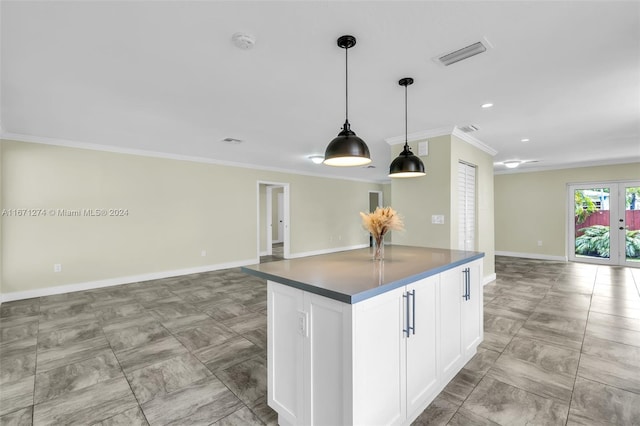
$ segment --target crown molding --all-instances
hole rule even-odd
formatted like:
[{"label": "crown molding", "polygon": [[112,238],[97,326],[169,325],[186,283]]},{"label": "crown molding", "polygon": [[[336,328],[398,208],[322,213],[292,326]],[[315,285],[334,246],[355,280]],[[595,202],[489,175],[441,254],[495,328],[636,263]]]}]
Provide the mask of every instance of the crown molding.
[{"label": "crown molding", "polygon": [[[446,135],[452,135],[487,153],[492,156],[496,155],[497,151],[478,139],[460,130],[456,125],[452,127],[445,127],[423,131],[411,133],[407,135],[407,142],[413,142]],[[405,143],[405,135],[401,135],[384,139],[386,143],[392,146],[395,145]]]},{"label": "crown molding", "polygon": [[333,179],[380,184],[390,183],[388,179],[367,179],[338,176],[329,176],[324,174],[308,172],[292,169],[279,168],[247,163],[241,163],[204,157],[192,156],[154,151],[113,146],[91,143],[60,139],[29,135],[2,132],[0,135],[0,140],[31,143],[89,150],[121,154],[133,155],[145,157],[166,159],[241,168],[315,177],[329,179]]},{"label": "crown molding", "polygon": [[498,151],[485,144],[485,143],[467,133],[463,132],[459,128],[455,127],[453,130],[452,135],[487,153],[492,156],[496,155]]},{"label": "crown molding", "polygon": [[524,164],[514,169],[507,169],[497,170],[496,167],[499,164],[494,164],[494,175],[501,175],[525,173],[530,173],[550,171],[595,167],[618,165],[633,164],[640,163],[640,155],[626,158],[606,160],[597,160],[585,162],[573,163],[566,163],[546,166],[542,165],[538,165],[529,167]]},{"label": "crown molding", "polygon": [[[455,128],[456,127],[443,127],[441,128],[433,129],[411,133],[406,136],[408,142],[413,142],[430,138],[447,135],[451,135]],[[384,139],[386,143],[390,145],[394,145],[403,144],[405,141],[405,135],[401,135]]]}]

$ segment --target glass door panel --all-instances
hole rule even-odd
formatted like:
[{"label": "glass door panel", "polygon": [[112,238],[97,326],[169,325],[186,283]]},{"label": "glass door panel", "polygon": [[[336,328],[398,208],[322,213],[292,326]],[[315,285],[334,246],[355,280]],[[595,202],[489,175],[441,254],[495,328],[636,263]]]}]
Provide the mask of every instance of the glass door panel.
[{"label": "glass door panel", "polygon": [[619,202],[621,212],[624,212],[624,217],[618,218],[617,224],[617,230],[620,235],[620,252],[624,254],[624,264],[631,266],[640,266],[640,181],[636,182],[625,182],[621,187],[621,196]]},{"label": "glass door panel", "polygon": [[599,183],[573,185],[569,185],[569,201],[571,209],[568,226],[569,232],[569,259],[575,261],[604,264],[640,267],[640,181],[627,181],[623,182],[597,184]]},{"label": "glass door panel", "polygon": [[[571,246],[573,252],[570,259],[581,261],[589,261],[595,263],[612,263],[612,237],[610,233],[611,221],[611,195],[615,190],[614,185],[592,185],[588,186],[582,185],[572,185],[571,190],[573,205],[573,220],[570,227],[572,233]],[[615,251],[617,246],[613,245]]]}]

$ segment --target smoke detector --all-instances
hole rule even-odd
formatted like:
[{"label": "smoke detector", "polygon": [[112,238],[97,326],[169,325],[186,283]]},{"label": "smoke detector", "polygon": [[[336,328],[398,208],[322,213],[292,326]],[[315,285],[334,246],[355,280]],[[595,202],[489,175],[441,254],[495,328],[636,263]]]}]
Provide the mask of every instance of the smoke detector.
[{"label": "smoke detector", "polygon": [[243,50],[247,50],[252,48],[255,43],[255,37],[247,33],[239,32],[232,35],[232,41],[235,46]]}]

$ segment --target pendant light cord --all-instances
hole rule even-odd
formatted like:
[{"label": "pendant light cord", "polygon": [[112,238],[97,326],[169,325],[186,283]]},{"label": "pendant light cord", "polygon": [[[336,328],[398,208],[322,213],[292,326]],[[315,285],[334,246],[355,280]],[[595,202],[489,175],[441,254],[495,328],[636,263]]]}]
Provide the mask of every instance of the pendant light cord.
[{"label": "pendant light cord", "polygon": [[345,121],[348,122],[348,48],[349,47],[345,48]]},{"label": "pendant light cord", "polygon": [[405,85],[405,147],[408,147],[408,110],[407,103],[408,105],[407,98],[407,89],[408,85]]}]

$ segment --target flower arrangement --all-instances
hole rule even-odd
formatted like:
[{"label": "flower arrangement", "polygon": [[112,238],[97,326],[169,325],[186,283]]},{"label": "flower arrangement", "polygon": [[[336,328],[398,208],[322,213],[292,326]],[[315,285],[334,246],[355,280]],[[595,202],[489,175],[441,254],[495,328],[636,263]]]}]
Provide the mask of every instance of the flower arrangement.
[{"label": "flower arrangement", "polygon": [[382,254],[383,240],[385,234],[390,230],[404,230],[404,224],[395,210],[390,207],[377,207],[374,212],[367,214],[360,212],[363,226],[366,230],[370,232],[374,239],[375,243],[374,260],[381,260],[383,256]]}]

